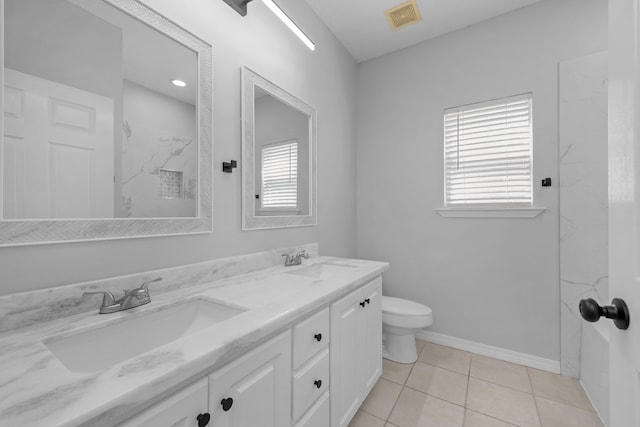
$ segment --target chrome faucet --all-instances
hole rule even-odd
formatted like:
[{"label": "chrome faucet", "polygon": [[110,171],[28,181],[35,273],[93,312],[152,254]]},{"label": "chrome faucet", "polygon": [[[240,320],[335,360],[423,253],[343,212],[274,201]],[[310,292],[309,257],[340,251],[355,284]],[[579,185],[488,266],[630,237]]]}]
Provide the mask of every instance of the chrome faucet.
[{"label": "chrome faucet", "polygon": [[83,297],[86,295],[95,295],[93,294],[103,295],[103,300],[99,310],[99,314],[107,314],[125,310],[140,306],[148,303],[151,301],[148,289],[148,284],[162,280],[160,277],[153,280],[146,281],[141,285],[139,287],[132,290],[125,290],[123,296],[116,300],[113,294],[108,291],[89,291],[83,293]]},{"label": "chrome faucet", "polygon": [[303,250],[299,252],[294,256],[293,256],[286,254],[282,254],[282,256],[286,256],[284,265],[285,267],[294,266],[302,264],[302,258],[309,259],[309,254],[305,251],[307,250]]}]

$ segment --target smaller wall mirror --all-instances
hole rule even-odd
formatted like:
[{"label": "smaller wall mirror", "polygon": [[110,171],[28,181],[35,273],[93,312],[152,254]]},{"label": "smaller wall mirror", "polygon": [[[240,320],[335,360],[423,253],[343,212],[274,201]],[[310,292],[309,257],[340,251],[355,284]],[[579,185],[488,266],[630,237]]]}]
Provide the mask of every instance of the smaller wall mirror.
[{"label": "smaller wall mirror", "polygon": [[246,67],[242,71],[243,152],[243,230],[317,225],[316,184],[316,109]]}]

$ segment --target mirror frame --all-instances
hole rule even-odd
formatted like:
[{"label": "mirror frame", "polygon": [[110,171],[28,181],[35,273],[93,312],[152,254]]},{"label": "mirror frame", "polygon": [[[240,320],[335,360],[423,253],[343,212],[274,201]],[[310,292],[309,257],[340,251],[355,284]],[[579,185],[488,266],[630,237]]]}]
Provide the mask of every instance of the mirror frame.
[{"label": "mirror frame", "polygon": [[[248,230],[293,227],[317,225],[317,114],[316,109],[268,80],[247,67],[243,67],[241,71],[242,129],[242,185],[243,189],[242,204],[242,220],[243,230]],[[255,150],[255,90],[256,86],[265,91],[275,98],[293,108],[309,116],[310,169],[309,173],[310,187],[310,207],[308,215],[289,215],[259,216],[255,215],[255,163],[256,159]]]},{"label": "mirror frame", "polygon": [[[205,42],[150,8],[136,0],[101,0],[193,50],[197,54],[198,68],[197,130],[198,140],[198,187],[197,216],[185,218],[136,218],[39,220],[41,219],[16,219],[0,220],[0,246],[11,246],[101,240],[163,236],[182,234],[209,233],[213,232],[212,177],[213,156],[212,151],[212,47]],[[4,33],[0,30],[0,105],[4,106]],[[0,139],[0,219],[3,211],[2,202],[3,176],[2,170],[4,149]],[[0,0],[0,22],[4,22],[4,0]],[[4,120],[0,120],[0,135],[4,135]]]}]

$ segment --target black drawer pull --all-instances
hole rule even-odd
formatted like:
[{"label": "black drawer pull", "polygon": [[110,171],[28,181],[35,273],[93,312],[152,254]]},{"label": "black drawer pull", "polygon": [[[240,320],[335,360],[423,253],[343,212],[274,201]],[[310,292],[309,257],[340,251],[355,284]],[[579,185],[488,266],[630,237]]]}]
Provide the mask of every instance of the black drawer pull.
[{"label": "black drawer pull", "polygon": [[198,422],[198,427],[205,427],[209,424],[210,418],[211,418],[209,413],[205,413],[203,414],[199,414],[196,418]]},{"label": "black drawer pull", "polygon": [[221,404],[224,412],[228,411],[232,406],[233,404],[233,399],[230,397],[228,398],[222,399]]},{"label": "black drawer pull", "polygon": [[314,337],[319,343],[322,339],[322,334],[320,333],[316,334],[315,333]]},{"label": "black drawer pull", "polygon": [[314,381],[314,385],[319,389],[321,388],[322,384],[322,380],[319,379]]}]

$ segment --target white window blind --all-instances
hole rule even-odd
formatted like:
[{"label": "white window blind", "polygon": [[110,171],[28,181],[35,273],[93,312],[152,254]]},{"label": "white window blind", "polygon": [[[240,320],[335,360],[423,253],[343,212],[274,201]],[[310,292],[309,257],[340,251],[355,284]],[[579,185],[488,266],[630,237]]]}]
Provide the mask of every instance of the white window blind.
[{"label": "white window blind", "polygon": [[445,204],[452,207],[467,205],[509,205],[532,206],[532,97],[530,93],[497,100],[448,109],[444,113],[445,161]]},{"label": "white window blind", "polygon": [[296,140],[292,141],[282,142],[263,146],[262,151],[262,208],[297,208],[297,152],[298,144]]}]

